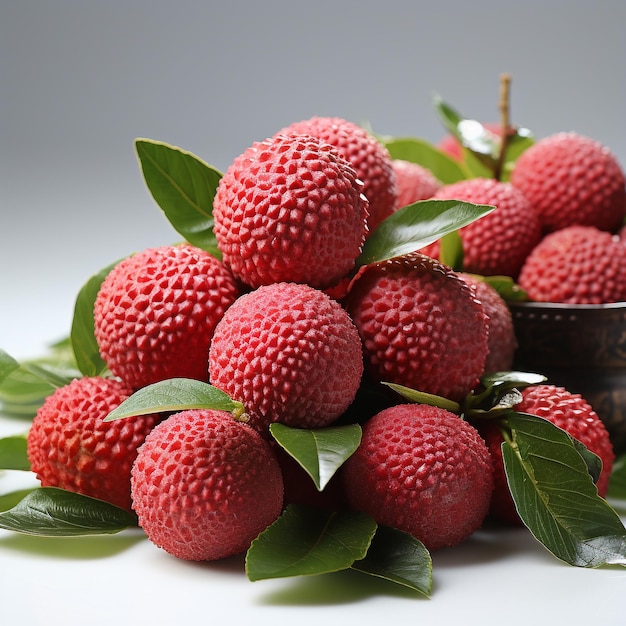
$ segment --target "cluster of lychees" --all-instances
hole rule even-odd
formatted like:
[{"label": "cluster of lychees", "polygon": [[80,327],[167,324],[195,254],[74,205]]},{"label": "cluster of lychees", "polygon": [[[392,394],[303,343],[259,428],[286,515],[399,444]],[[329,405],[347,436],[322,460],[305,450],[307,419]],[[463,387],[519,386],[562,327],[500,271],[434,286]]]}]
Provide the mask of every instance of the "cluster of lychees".
[{"label": "cluster of lychees", "polygon": [[[28,437],[29,459],[41,482],[101,498],[135,511],[148,538],[168,552],[183,559],[210,560],[240,553],[298,496],[297,470],[271,439],[268,427],[276,422],[307,430],[336,424],[353,406],[363,382],[389,382],[460,402],[476,388],[483,373],[510,369],[516,344],[510,314],[504,300],[488,283],[477,281],[473,274],[505,274],[524,281],[530,293],[547,283],[545,266],[557,254],[543,252],[539,241],[565,210],[551,199],[542,210],[538,202],[566,172],[556,155],[542,156],[540,143],[520,162],[512,183],[476,179],[444,187],[424,169],[417,184],[407,186],[417,168],[391,158],[383,144],[356,125],[339,118],[313,118],[287,127],[239,155],[221,178],[214,201],[214,230],[222,260],[188,244],[147,249],[118,263],[102,283],[94,308],[95,334],[102,357],[115,378],[86,377],[58,390],[43,403]],[[422,404],[393,404],[374,415],[362,414],[362,443],[341,469],[333,485],[339,485],[333,504],[365,511],[379,522],[409,532],[431,549],[456,544],[479,528],[490,510],[498,512],[508,497],[497,438],[444,409]],[[455,272],[437,259],[437,247],[365,267],[353,277],[356,262],[367,238],[384,219],[406,204],[432,197],[496,205],[496,211],[462,229],[467,274]],[[152,415],[105,422],[108,413],[139,388],[171,378],[189,378],[209,382],[245,406],[245,420],[223,410],[193,409],[159,417]],[[565,391],[542,384],[524,392],[524,411],[557,420],[604,460],[603,477],[597,488],[604,493],[613,458],[607,432],[590,406]],[[596,156],[574,157],[585,178],[581,207],[587,210],[597,197],[598,206],[588,213],[608,215],[601,227],[617,230],[626,209],[623,178],[609,168],[604,150]],[[615,263],[615,279],[602,281],[626,288],[626,263]],[[582,262],[568,268],[568,273],[584,283]],[[558,140],[567,153],[579,139],[570,136]],[[350,278],[350,289],[338,296],[335,288]],[[607,253],[608,242],[589,247]],[[543,411],[549,401],[559,409]],[[541,266],[532,263],[541,254]]]}]

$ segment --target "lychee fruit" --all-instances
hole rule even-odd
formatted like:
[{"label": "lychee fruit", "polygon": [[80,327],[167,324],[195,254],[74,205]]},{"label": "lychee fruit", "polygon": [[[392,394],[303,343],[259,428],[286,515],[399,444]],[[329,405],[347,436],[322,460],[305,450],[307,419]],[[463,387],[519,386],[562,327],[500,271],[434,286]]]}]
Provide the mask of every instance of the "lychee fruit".
[{"label": "lychee fruit", "polygon": [[348,503],[354,509],[366,512],[380,524],[397,528],[413,535],[432,551],[460,543],[481,527],[489,509],[493,484],[491,455],[476,429],[456,415],[441,408],[422,404],[399,404],[380,412],[365,423],[359,448],[342,466],[341,474]]},{"label": "lychee fruit", "polygon": [[519,274],[518,283],[524,289],[531,300],[542,302],[551,302],[575,304],[597,304],[626,301],[626,248],[617,236],[592,226],[575,225],[547,234],[528,256]]},{"label": "lychee fruit", "polygon": [[386,147],[371,134],[363,128],[354,123],[339,117],[316,117],[311,118],[293,123],[279,131],[279,134],[307,134],[318,138],[334,146],[343,157],[352,165],[358,177],[363,183],[363,191],[369,202],[369,210],[368,225],[371,232],[387,217],[393,212],[396,205],[397,191],[391,157]]},{"label": "lychee fruit", "polygon": [[307,285],[292,283],[277,283],[265,286],[243,295],[231,306],[217,326],[209,353],[209,381],[234,399],[243,403],[250,418],[250,424],[264,433],[272,422],[280,422],[290,426],[310,428],[327,426],[336,421],[353,401],[359,386],[363,370],[362,348],[357,330],[349,316],[339,303],[323,292]]},{"label": "lychee fruit", "polygon": [[190,245],[149,248],[123,260],[114,267],[103,282],[95,301],[94,312],[95,334],[102,358],[113,373],[134,389],[172,377],[183,377],[201,380],[207,380],[206,365],[209,346],[215,325],[239,294],[239,288],[233,276],[220,261],[206,252]]},{"label": "lychee fruit", "polygon": [[226,411],[191,409],[172,415],[153,430],[140,448],[132,470],[131,480],[133,509],[137,514],[140,525],[152,543],[176,557],[187,560],[208,561],[224,558],[244,552],[258,534],[277,519],[281,512],[283,503],[283,483],[280,467],[269,444],[251,427],[236,420]]},{"label": "lychee fruit", "polygon": [[332,146],[315,137],[299,135],[277,135],[262,142],[256,142],[233,161],[219,182],[213,205],[214,231],[224,264],[246,285],[252,288],[277,282],[298,282],[321,288],[332,286],[352,269],[364,243],[367,231],[368,202],[363,193],[363,184],[348,161]]},{"label": "lychee fruit", "polygon": [[[606,427],[589,403],[579,394],[570,393],[567,389],[550,384],[541,384],[522,389],[522,401],[514,407],[515,411],[538,416],[548,420],[568,433],[583,444],[592,452],[599,456],[602,462],[602,469],[597,484],[598,494],[602,497],[606,496],[615,455]],[[490,514],[502,521],[513,524],[522,524],[511,496],[505,475],[501,447],[503,438],[497,424],[490,420],[478,421],[476,426],[486,442],[494,461],[494,490],[490,510]]]},{"label": "lychee fruit", "polygon": [[56,487],[102,500],[127,510],[131,510],[130,485],[131,467],[136,457],[137,449],[151,430],[162,418],[156,415],[130,417],[105,423],[104,418],[132,394],[131,389],[116,379],[97,377],[82,377],[58,388],[45,399],[33,420],[27,439],[27,452],[32,470],[44,487]]},{"label": "lychee fruit", "polygon": [[397,189],[397,197],[396,208],[401,208],[417,201],[425,200],[431,198],[442,185],[442,184],[430,170],[416,163],[400,159],[392,159],[392,165],[394,170]]},{"label": "lychee fruit", "polygon": [[[462,241],[464,254],[463,270],[469,273],[484,275],[502,275],[516,278],[527,256],[541,239],[541,226],[537,215],[524,195],[509,183],[485,178],[474,178],[443,186],[433,196],[437,199],[454,199],[466,202],[496,206],[495,210],[462,228],[458,231]],[[424,253],[438,257],[438,247],[424,249]]]},{"label": "lychee fruit", "polygon": [[347,310],[357,326],[363,343],[366,367],[373,380],[399,384],[424,392],[460,401],[476,386],[484,370],[488,348],[488,320],[482,303],[478,300],[472,287],[449,268],[436,260],[416,252],[367,267],[356,280],[345,300]]},{"label": "lychee fruit", "polygon": [[505,300],[492,285],[473,275],[463,273],[459,275],[476,289],[476,297],[483,303],[488,320],[488,352],[485,365],[485,373],[510,371],[513,365],[514,357],[518,344],[513,321],[511,311]]},{"label": "lychee fruit", "polygon": [[600,142],[573,132],[561,132],[541,139],[522,153],[515,164],[511,177],[511,183],[525,195],[539,216],[545,233],[573,225],[586,225],[613,232],[619,228],[626,214],[626,181],[624,173],[616,157]]}]

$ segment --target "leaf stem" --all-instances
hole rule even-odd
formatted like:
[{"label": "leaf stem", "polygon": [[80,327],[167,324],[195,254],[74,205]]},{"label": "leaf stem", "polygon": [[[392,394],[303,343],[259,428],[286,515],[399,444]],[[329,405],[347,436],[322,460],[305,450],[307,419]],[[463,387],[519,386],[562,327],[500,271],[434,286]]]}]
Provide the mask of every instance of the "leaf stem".
[{"label": "leaf stem", "polygon": [[511,74],[505,73],[500,76],[500,93],[499,108],[501,119],[501,127],[502,125],[500,150],[494,173],[494,178],[500,181],[504,166],[506,153],[511,126],[510,121],[510,94]]}]

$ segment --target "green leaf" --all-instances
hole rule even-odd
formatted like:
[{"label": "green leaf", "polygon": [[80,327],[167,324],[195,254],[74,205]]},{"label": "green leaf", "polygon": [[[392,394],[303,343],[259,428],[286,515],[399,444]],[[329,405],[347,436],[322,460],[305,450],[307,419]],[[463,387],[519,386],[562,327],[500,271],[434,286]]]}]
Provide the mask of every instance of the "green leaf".
[{"label": "green leaf", "polygon": [[68,384],[75,379],[81,377],[81,372],[73,368],[69,368],[61,366],[56,366],[31,362],[23,362],[22,366],[24,370],[44,381],[54,388],[62,387]]},{"label": "green leaf", "polygon": [[464,252],[462,239],[457,229],[456,230],[444,236],[440,241],[439,256],[439,260],[444,264],[456,271],[463,272]]},{"label": "green leaf", "polygon": [[511,277],[498,275],[488,276],[472,275],[477,279],[490,284],[506,302],[517,301],[525,301],[528,299],[526,293]]},{"label": "green leaf", "polygon": [[419,250],[447,234],[459,229],[492,212],[496,208],[488,205],[480,205],[454,200],[439,200],[432,199],[416,202],[400,209],[384,220],[365,242],[362,253],[357,261],[357,266],[362,266],[396,257]]},{"label": "green leaf", "polygon": [[0,386],[12,372],[19,368],[19,363],[4,350],[0,349]]},{"label": "green leaf", "polygon": [[79,291],[75,303],[70,337],[70,341],[78,369],[86,376],[96,376],[102,374],[106,369],[106,365],[99,352],[99,348],[94,333],[94,304],[102,283],[111,270],[120,261],[116,261],[90,277]]},{"label": "green leaf", "polygon": [[233,412],[239,416],[244,412],[242,403],[232,400],[227,394],[205,382],[184,378],[173,378],[148,385],[138,390],[117,407],[106,417],[105,422],[123,418],[162,412],[179,411],[190,409],[213,409]]},{"label": "green leaf", "polygon": [[626,529],[617,514],[604,499],[599,496],[585,462],[568,434],[547,420],[526,414],[512,412],[507,416],[512,435],[510,440],[503,443],[502,449],[505,469],[510,490],[521,519],[535,537],[556,557],[572,565],[583,567],[597,567],[610,564],[626,565]]},{"label": "green leaf", "polygon": [[176,231],[184,237],[186,241],[209,252],[219,258],[220,254],[213,231],[213,201],[222,173],[189,152],[162,142],[145,139],[137,139],[134,144],[146,184],[154,199]]},{"label": "green leaf", "polygon": [[117,533],[129,527],[137,525],[136,517],[131,513],[106,502],[53,487],[35,488],[14,507],[0,514],[0,528],[32,535],[66,537]]},{"label": "green leaf", "polygon": [[414,403],[425,404],[438,407],[449,411],[458,414],[461,408],[458,403],[441,396],[419,391],[399,384],[383,381],[382,384],[392,389],[404,398]]},{"label": "green leaf", "polygon": [[269,428],[274,439],[297,461],[313,480],[318,490],[322,491],[340,466],[351,456],[358,447],[361,440],[361,427],[357,424],[352,424],[314,429],[302,429],[290,427],[280,423],[272,423]]},{"label": "green leaf", "polygon": [[531,131],[525,128],[517,128],[514,134],[508,137],[502,171],[500,176],[500,180],[505,181],[509,181],[516,162],[523,152],[535,143],[534,137]]},{"label": "green leaf", "polygon": [[613,465],[612,473],[610,479],[609,489],[607,497],[614,499],[626,500],[626,453],[616,459]]},{"label": "green leaf", "polygon": [[246,574],[251,581],[273,578],[330,573],[350,568],[354,562],[365,557],[377,527],[373,519],[364,513],[349,511],[333,512],[306,506],[292,504],[287,507],[281,516],[253,541],[246,555]]},{"label": "green leaf", "polygon": [[417,591],[429,598],[432,588],[432,560],[429,552],[421,542],[412,536],[402,531],[386,526],[379,526],[365,558],[354,562],[352,569],[396,583]]},{"label": "green leaf", "polygon": [[443,184],[449,184],[469,178],[471,174],[462,164],[437,148],[430,143],[418,138],[405,137],[403,138],[385,138],[382,142],[387,148],[393,159],[399,159],[415,163],[431,171],[434,176]]},{"label": "green leaf", "polygon": [[36,488],[32,487],[31,488],[27,488],[0,495],[0,513],[7,511],[13,508],[21,501],[31,492]]},{"label": "green leaf", "polygon": [[27,454],[27,435],[14,435],[0,439],[0,470],[30,470],[30,463]]}]

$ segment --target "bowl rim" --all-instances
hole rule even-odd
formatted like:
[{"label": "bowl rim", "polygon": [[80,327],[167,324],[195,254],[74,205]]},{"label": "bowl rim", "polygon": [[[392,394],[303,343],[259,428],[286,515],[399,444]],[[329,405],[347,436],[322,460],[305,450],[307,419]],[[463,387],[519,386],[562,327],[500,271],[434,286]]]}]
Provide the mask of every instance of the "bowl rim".
[{"label": "bowl rim", "polygon": [[593,311],[626,309],[626,301],[615,302],[611,303],[593,304],[582,304],[560,303],[548,302],[526,301],[510,301],[506,304],[511,308],[525,309],[550,310],[577,311],[583,311],[588,310]]}]

